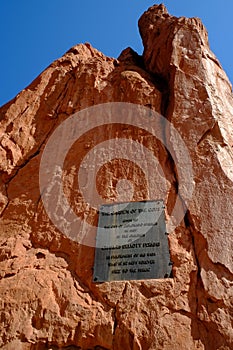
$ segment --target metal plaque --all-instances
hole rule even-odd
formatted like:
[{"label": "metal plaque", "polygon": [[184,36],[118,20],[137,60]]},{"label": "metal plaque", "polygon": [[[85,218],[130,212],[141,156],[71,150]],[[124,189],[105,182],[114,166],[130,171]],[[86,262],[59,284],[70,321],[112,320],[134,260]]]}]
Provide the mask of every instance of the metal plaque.
[{"label": "metal plaque", "polygon": [[162,200],[151,201],[133,202],[102,205],[99,211],[99,219],[96,240],[96,246],[94,267],[93,282],[99,282],[119,280],[130,280],[151,279],[166,278],[171,276],[172,264],[170,260],[168,241],[166,230],[164,208],[164,204]]}]

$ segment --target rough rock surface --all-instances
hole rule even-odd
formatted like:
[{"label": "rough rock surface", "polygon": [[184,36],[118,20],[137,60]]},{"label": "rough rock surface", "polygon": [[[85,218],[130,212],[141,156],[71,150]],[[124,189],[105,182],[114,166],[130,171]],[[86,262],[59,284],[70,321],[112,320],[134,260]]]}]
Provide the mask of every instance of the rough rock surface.
[{"label": "rough rock surface", "polygon": [[[118,60],[106,57],[88,44],[77,45],[46,69],[34,82],[0,110],[0,166],[1,170],[0,189],[0,261],[1,271],[0,292],[1,312],[0,345],[2,349],[96,349],[131,350],[187,349],[228,350],[233,349],[233,258],[232,211],[233,189],[230,170],[233,165],[233,98],[230,84],[218,61],[209,48],[206,30],[198,18],[177,18],[169,15],[163,5],[155,5],[145,12],[138,22],[144,46],[143,57],[139,56],[129,48],[123,51]],[[105,102],[130,102],[147,106],[165,116],[177,129],[188,147],[193,164],[194,180],[194,192],[184,219],[169,236],[170,248],[173,264],[173,278],[157,280],[93,283],[92,276],[94,249],[70,240],[55,227],[46,214],[41,198],[39,187],[39,168],[42,152],[49,137],[59,124],[75,112]],[[161,163],[169,189],[166,195],[168,216],[176,193],[177,182],[175,169],[164,148],[155,141],[150,143]],[[75,158],[81,159],[89,148],[111,136],[115,137],[125,130],[96,130],[80,140]],[[115,188],[110,186],[110,182],[117,179],[124,164],[109,164],[99,175],[109,174],[109,183],[99,180],[100,191],[105,199],[115,199]],[[68,173],[68,182],[72,184],[77,173],[72,156],[69,157],[73,172]],[[151,198],[143,189],[135,194],[134,200]],[[151,187],[157,188],[152,176]],[[132,139],[131,130],[125,138]],[[140,134],[141,139],[147,139],[147,135]],[[136,181],[140,174],[131,176]]]}]

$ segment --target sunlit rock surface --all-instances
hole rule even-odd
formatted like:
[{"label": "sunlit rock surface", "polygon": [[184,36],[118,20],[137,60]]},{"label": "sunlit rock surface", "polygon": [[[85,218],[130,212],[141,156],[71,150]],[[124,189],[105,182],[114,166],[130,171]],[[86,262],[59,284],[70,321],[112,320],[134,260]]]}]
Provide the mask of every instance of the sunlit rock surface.
[{"label": "sunlit rock surface", "polygon": [[[108,58],[88,44],[77,45],[52,64],[28,87],[7,104],[0,109],[0,166],[1,170],[0,189],[0,257],[1,273],[0,290],[1,312],[0,345],[1,349],[51,349],[176,350],[198,349],[217,350],[229,350],[233,348],[233,231],[232,205],[233,195],[233,102],[231,86],[217,59],[209,49],[207,33],[199,19],[178,18],[170,16],[163,5],[150,7],[139,20],[139,27],[144,46],[144,52],[142,58],[129,48],[123,51],[118,59]],[[92,283],[94,248],[71,240],[55,226],[46,213],[39,188],[39,170],[42,153],[51,134],[65,120],[76,112],[92,106],[107,102],[128,102],[145,106],[167,118],[179,133],[185,143],[192,161],[192,179],[193,193],[183,220],[169,235],[170,252],[173,263],[173,279],[109,282],[97,284]],[[119,118],[121,125],[99,126],[81,137],[68,155],[65,163],[64,190],[83,222],[81,229],[85,231],[85,218],[94,224],[97,213],[90,213],[76,186],[79,166],[88,152],[100,143],[110,139],[119,147],[118,139],[123,138],[133,143],[136,139],[144,147],[151,150],[158,161],[164,174],[151,173],[149,184],[143,177],[141,170],[131,161],[115,159],[100,168],[96,182],[88,183],[86,191],[90,196],[96,187],[104,203],[118,200],[117,181],[125,177],[134,184],[133,200],[164,198],[168,219],[176,199],[179,182],[175,161],[160,142],[145,131],[125,126]],[[177,149],[176,140],[170,135],[166,141]],[[126,187],[122,199],[128,200]],[[93,168],[98,165],[94,157]],[[83,172],[83,183],[87,175]],[[58,204],[54,199],[55,211]]]}]

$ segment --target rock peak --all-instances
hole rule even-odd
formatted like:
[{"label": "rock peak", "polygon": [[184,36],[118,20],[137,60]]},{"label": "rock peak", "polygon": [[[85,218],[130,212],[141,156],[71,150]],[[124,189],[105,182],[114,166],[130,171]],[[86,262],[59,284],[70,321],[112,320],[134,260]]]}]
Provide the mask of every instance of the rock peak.
[{"label": "rock peak", "polygon": [[[195,56],[199,61],[203,51],[210,51],[208,41],[208,35],[204,26],[199,18],[176,17],[169,14],[166,8],[163,4],[151,6],[140,18],[138,24],[144,47],[144,58],[147,68],[152,72],[161,74],[164,76],[169,74],[168,71],[175,57],[179,59],[183,54],[185,62],[188,56],[184,52],[191,53],[193,50],[192,60]],[[179,66],[180,62],[176,62],[176,65]],[[210,54],[214,57],[213,53]]]},{"label": "rock peak", "polygon": [[152,6],[148,9],[149,12],[160,15],[167,14],[168,14],[168,12],[166,6],[162,3],[160,4],[156,4]]}]

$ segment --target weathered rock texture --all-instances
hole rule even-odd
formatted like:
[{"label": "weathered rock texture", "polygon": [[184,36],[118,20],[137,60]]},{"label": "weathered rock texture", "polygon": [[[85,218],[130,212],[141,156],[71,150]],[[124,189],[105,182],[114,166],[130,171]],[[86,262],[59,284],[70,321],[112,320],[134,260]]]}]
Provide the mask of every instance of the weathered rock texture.
[{"label": "weathered rock texture", "polygon": [[[233,190],[232,181],[223,170],[224,161],[228,161],[227,165],[233,166],[233,99],[230,84],[218,61],[209,48],[206,30],[198,18],[177,18],[169,15],[163,5],[151,7],[138,21],[144,47],[143,57],[139,56],[129,48],[122,52],[118,60],[106,57],[88,44],[81,44],[74,47],[61,58],[53,63],[27,88],[0,110],[1,133],[0,162],[1,171],[0,194],[1,221],[0,228],[0,255],[1,275],[0,290],[1,312],[0,345],[1,349],[103,349],[126,350],[193,349],[222,350],[233,349],[233,259],[232,210]],[[62,121],[75,112],[96,104],[119,101],[130,102],[147,106],[160,113],[171,121],[186,143],[192,159],[195,185],[194,193],[184,220],[169,237],[171,256],[174,263],[172,279],[151,280],[92,284],[92,273],[94,249],[74,242],[60,232],[49,219],[41,201],[39,186],[39,165],[42,152],[49,136]],[[167,216],[176,194],[176,176],[174,167],[164,148],[154,141],[153,146],[165,174],[169,189],[167,196]],[[76,157],[82,158],[89,148],[106,139],[107,131],[96,130],[80,140]],[[99,181],[103,197],[114,199],[114,188]],[[117,163],[102,171],[101,176],[108,173],[110,180],[121,174],[114,170],[124,165]],[[148,199],[148,192],[141,190],[135,195],[134,200]],[[123,130],[111,130],[110,136],[116,137]],[[73,177],[69,174],[71,184],[78,170],[73,167]]]}]

